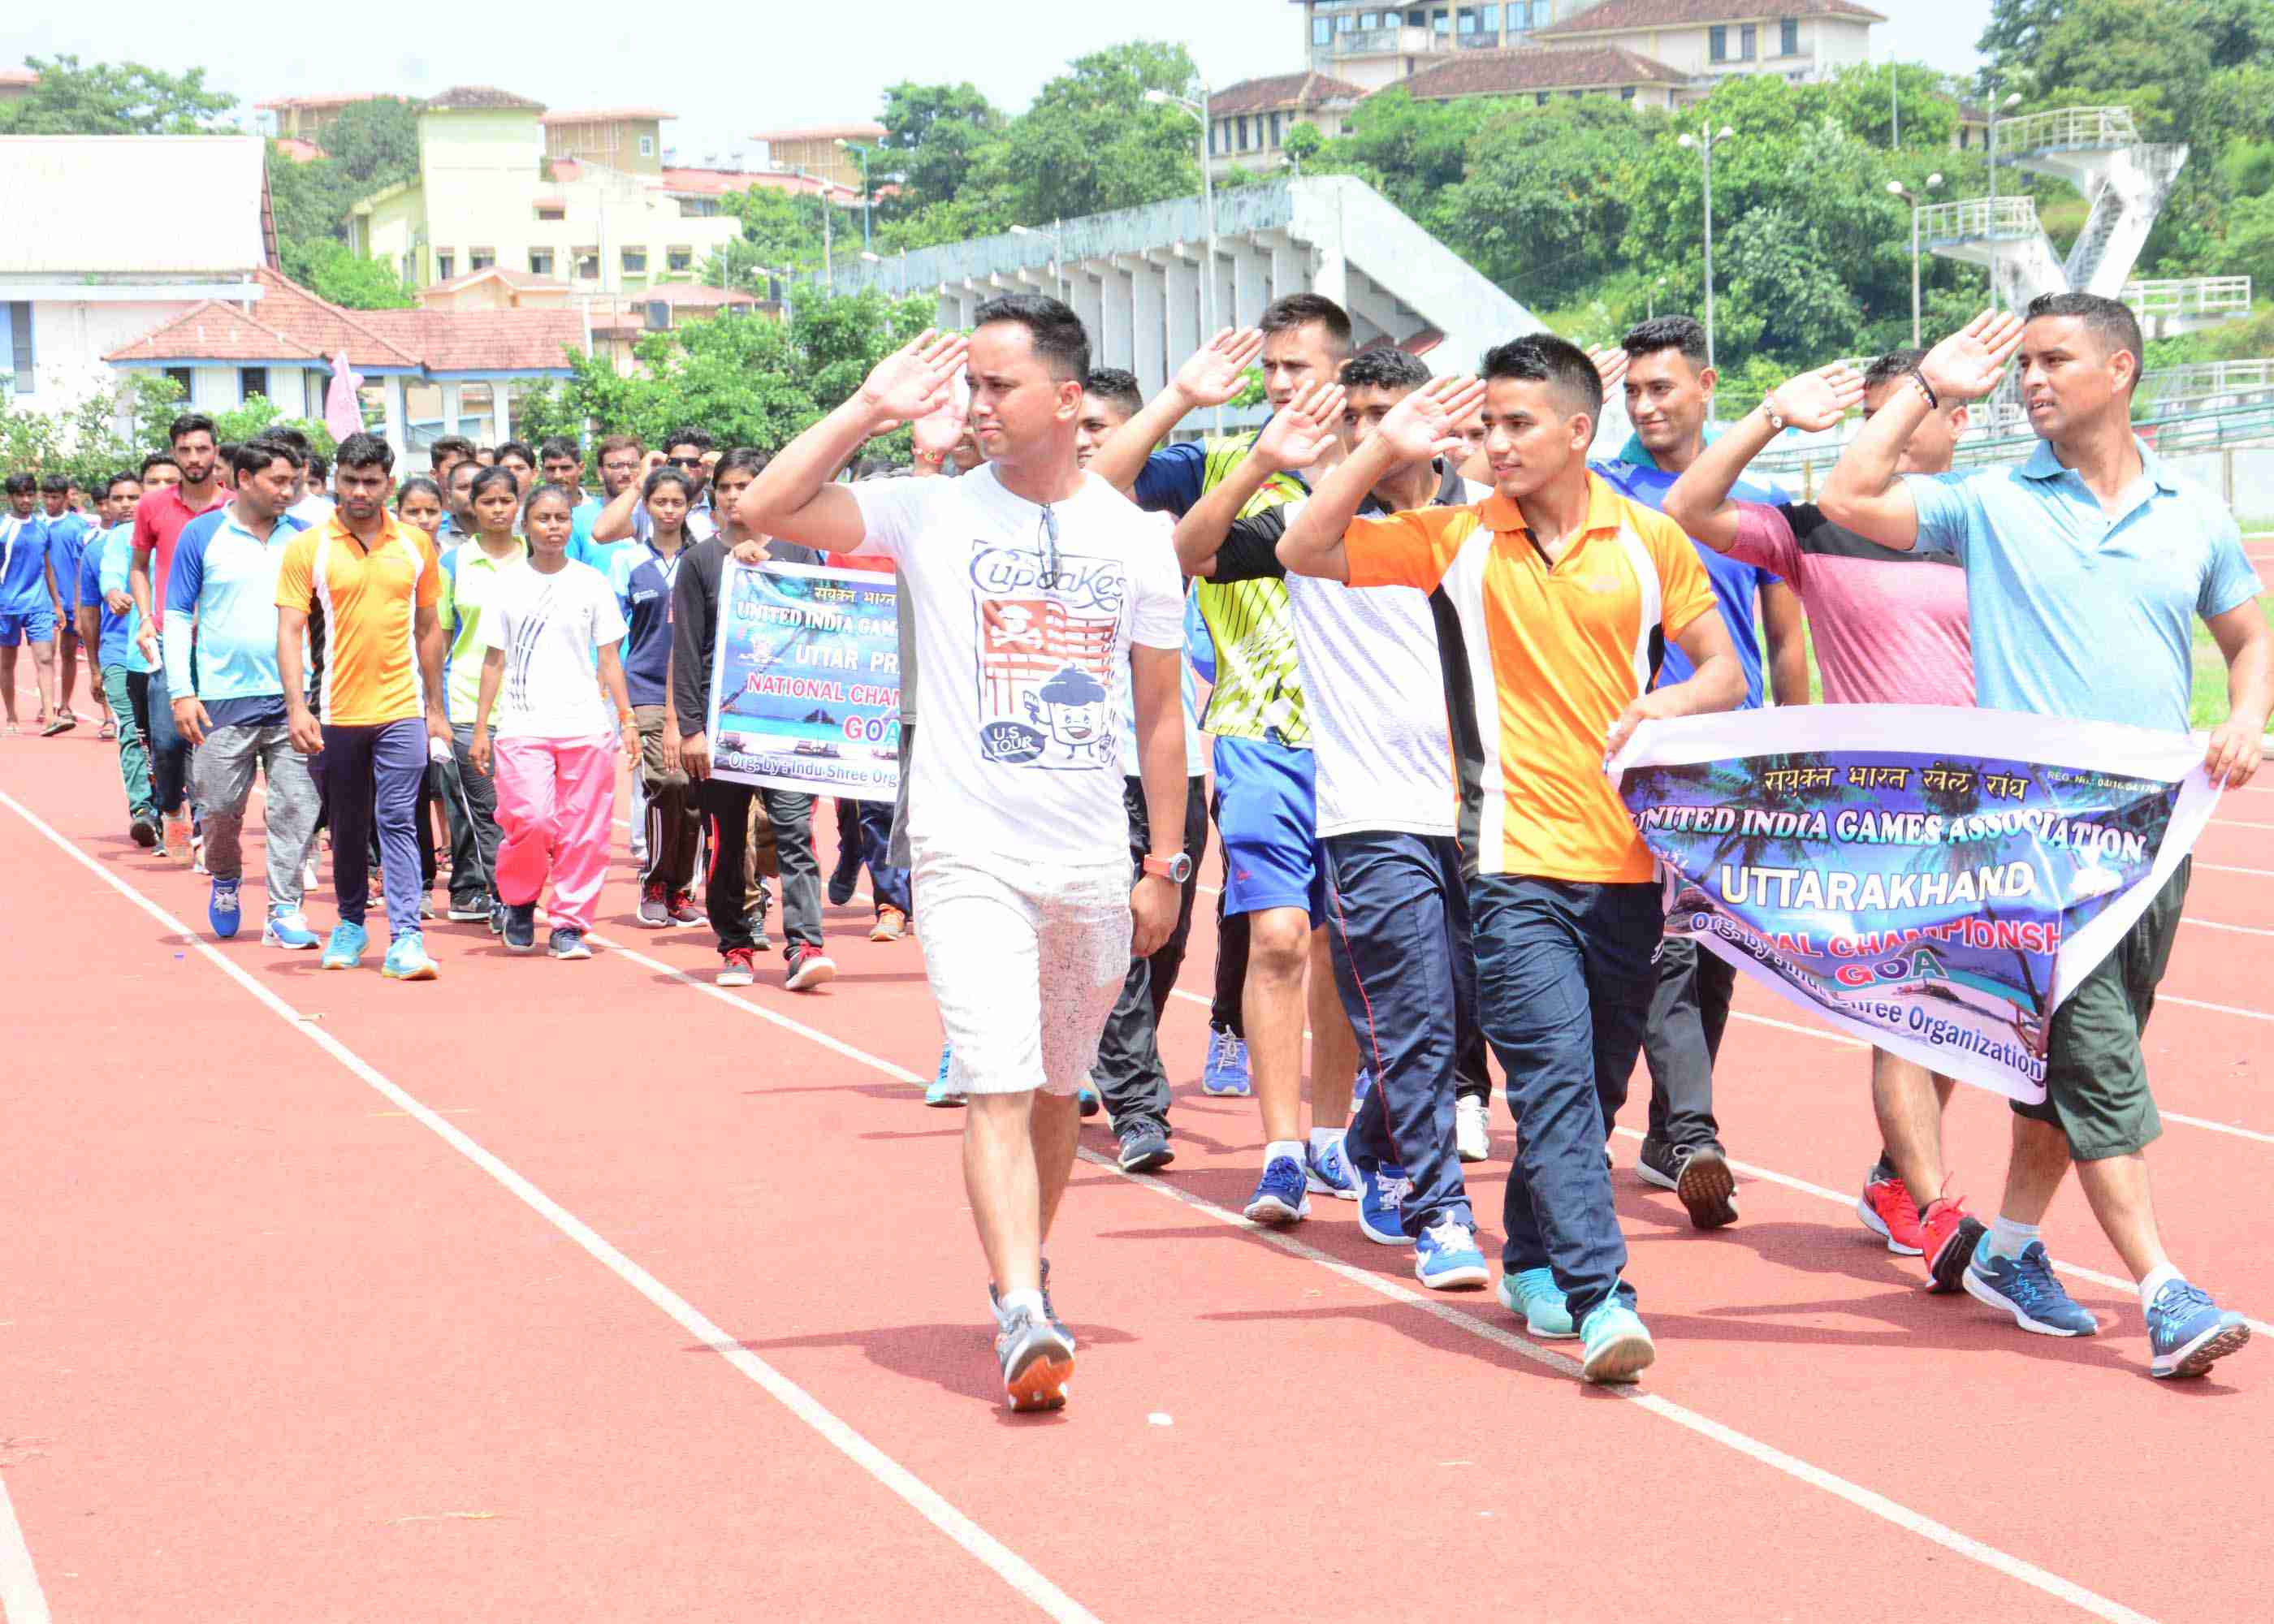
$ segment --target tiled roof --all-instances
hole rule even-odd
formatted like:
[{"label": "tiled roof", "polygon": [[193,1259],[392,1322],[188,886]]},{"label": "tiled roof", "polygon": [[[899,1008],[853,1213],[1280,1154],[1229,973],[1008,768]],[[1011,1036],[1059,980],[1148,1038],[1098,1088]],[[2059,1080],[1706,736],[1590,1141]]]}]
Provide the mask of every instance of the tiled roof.
[{"label": "tiled roof", "polygon": [[368,319],[384,312],[350,312],[323,300],[277,271],[265,267],[257,274],[265,293],[257,306],[260,322],[328,358],[345,349],[352,365],[415,369],[419,358],[389,341]]},{"label": "tiled roof", "polygon": [[1629,86],[1687,84],[1690,76],[1653,59],[1619,47],[1534,48],[1464,52],[1434,64],[1395,84],[1417,99],[1508,95],[1561,90],[1614,89]]},{"label": "tiled roof", "polygon": [[253,103],[255,110],[317,109],[338,107],[380,98],[393,93],[371,93],[365,92],[314,94],[283,97]]},{"label": "tiled roof", "polygon": [[573,291],[567,282],[532,273],[491,266],[432,284],[421,291],[421,297],[430,294],[456,292],[478,281],[494,279],[517,289],[530,291]]},{"label": "tiled roof", "polygon": [[541,113],[546,110],[544,104],[493,86],[473,86],[451,87],[425,101],[422,111],[527,110]]},{"label": "tiled roof", "polygon": [[19,67],[0,69],[0,86],[14,87],[28,87],[36,86],[40,81],[39,74],[27,69]]},{"label": "tiled roof", "polygon": [[305,344],[286,336],[231,304],[208,299],[103,357],[106,362],[207,361],[218,363],[318,362],[328,359]]},{"label": "tiled roof", "polygon": [[317,161],[324,156],[321,149],[311,142],[297,138],[287,137],[275,139],[276,150],[283,156],[296,162],[308,162]]},{"label": "tiled roof", "polygon": [[425,370],[434,372],[504,372],[566,370],[568,353],[583,350],[583,323],[579,312],[564,309],[454,312],[423,310],[367,312],[358,313],[394,343],[418,355]]},{"label": "tiled roof", "polygon": [[1297,72],[1245,80],[1211,93],[1208,108],[1212,118],[1291,108],[1311,108],[1329,103],[1355,102],[1366,94],[1361,86],[1317,72]]},{"label": "tiled roof", "polygon": [[538,121],[546,124],[583,124],[651,120],[675,120],[678,116],[674,113],[650,107],[592,110],[548,111]]},{"label": "tiled roof", "polygon": [[866,141],[880,140],[889,132],[883,125],[872,123],[854,123],[845,124],[764,131],[752,133],[748,139],[769,142],[809,139],[840,139]]},{"label": "tiled roof", "polygon": [[1561,21],[1532,31],[1536,39],[1564,37],[1601,31],[1700,26],[1742,20],[1765,20],[1792,17],[1834,17],[1873,23],[1886,22],[1887,17],[1851,0],[1600,0],[1600,4]]}]

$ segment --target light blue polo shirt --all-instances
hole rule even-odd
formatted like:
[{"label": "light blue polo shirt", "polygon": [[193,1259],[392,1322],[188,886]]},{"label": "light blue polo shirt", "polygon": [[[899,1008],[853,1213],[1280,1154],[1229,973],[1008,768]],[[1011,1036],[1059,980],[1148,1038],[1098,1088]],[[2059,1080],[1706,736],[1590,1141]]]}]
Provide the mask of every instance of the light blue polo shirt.
[{"label": "light blue polo shirt", "polygon": [[142,654],[139,641],[143,623],[139,609],[130,608],[124,616],[117,616],[109,607],[107,595],[115,591],[131,597],[130,580],[133,524],[131,519],[105,532],[98,544],[90,544],[86,555],[101,559],[94,584],[104,597],[100,664],[118,664],[130,673],[147,673],[156,669],[153,663]]},{"label": "light blue polo shirt", "polygon": [[2248,604],[2263,590],[2229,511],[2209,489],[2177,479],[2147,446],[2135,440],[2143,474],[2112,510],[2105,510],[2079,475],[2063,466],[2045,442],[2019,466],[1905,477],[1917,512],[1920,550],[1954,555],[1966,570],[1979,706],[2183,732],[2189,731],[2194,623]]},{"label": "light blue polo shirt", "polygon": [[165,619],[161,627],[162,649],[169,694],[190,695],[193,631],[197,697],[211,710],[215,702],[282,696],[283,690],[277,659],[277,588],[287,543],[305,527],[289,515],[281,515],[265,542],[245,528],[232,503],[192,520],[181,534],[168,575]]}]

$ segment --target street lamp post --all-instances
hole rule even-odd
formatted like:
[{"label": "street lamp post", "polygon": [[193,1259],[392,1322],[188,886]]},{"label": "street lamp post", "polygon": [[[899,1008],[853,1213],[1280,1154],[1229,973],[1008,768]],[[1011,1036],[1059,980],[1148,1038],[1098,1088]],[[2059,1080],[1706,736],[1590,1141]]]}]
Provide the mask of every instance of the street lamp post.
[{"label": "street lamp post", "polygon": [[1695,136],[1685,132],[1679,139],[1680,147],[1699,150],[1703,158],[1705,321],[1708,352],[1707,365],[1710,369],[1715,365],[1715,348],[1712,256],[1713,237],[1712,184],[1713,153],[1716,146],[1733,139],[1735,130],[1727,124],[1715,132],[1708,122]]},{"label": "street lamp post", "polygon": [[1999,113],[2018,104],[2022,99],[2020,93],[2014,92],[1992,102],[1988,111],[1987,143],[1988,154],[1988,206],[1984,229],[1986,236],[1992,243],[1990,266],[1992,303],[1994,306],[1999,303],[1999,261],[1996,247],[1995,207],[1998,194],[1997,151],[1997,129]]},{"label": "street lamp post", "polygon": [[872,249],[872,229],[873,193],[870,176],[870,159],[873,149],[866,145],[850,142],[842,138],[837,138],[835,147],[855,154],[860,165],[862,179],[863,214],[863,252]]},{"label": "street lamp post", "polygon": [[1065,280],[1063,268],[1063,219],[1054,219],[1052,229],[1046,233],[1037,229],[1018,224],[1011,225],[1013,234],[1025,236],[1048,236],[1052,243],[1051,267],[1058,297],[1062,302],[1065,296]]},{"label": "street lamp post", "polygon": [[1202,320],[1201,342],[1206,343],[1218,327],[1216,308],[1216,231],[1209,152],[1210,124],[1209,108],[1211,91],[1204,79],[1200,82],[1198,102],[1156,89],[1146,91],[1145,101],[1155,104],[1178,106],[1194,117],[1199,126],[1198,147],[1202,188],[1207,264],[1201,289]]},{"label": "street lamp post", "polygon": [[817,188],[816,194],[821,204],[824,237],[825,278],[833,294],[834,290],[832,236],[832,211],[833,207],[827,191],[832,183],[802,168],[794,168],[789,171],[802,178],[814,182]]},{"label": "street lamp post", "polygon": [[[1911,304],[1913,321],[1912,344],[1915,349],[1922,344],[1920,215],[1924,201],[1921,195],[1911,192],[1900,182],[1890,180],[1886,188],[1889,192],[1908,201],[1912,207],[1911,261]],[[1924,184],[1924,191],[1931,191],[1941,184],[1942,176],[1938,173],[1930,176]]]}]

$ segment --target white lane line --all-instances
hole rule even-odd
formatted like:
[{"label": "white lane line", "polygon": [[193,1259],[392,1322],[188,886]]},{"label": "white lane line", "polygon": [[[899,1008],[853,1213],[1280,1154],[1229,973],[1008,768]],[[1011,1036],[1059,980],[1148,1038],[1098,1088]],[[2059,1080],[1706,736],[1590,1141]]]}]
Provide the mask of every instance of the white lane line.
[{"label": "white lane line", "polygon": [[2254,868],[2208,863],[2199,860],[2193,865],[2196,870],[2231,873],[2262,877],[2274,877],[2274,869],[2265,869]]},{"label": "white lane line", "polygon": [[27,1545],[13,1509],[4,1479],[0,1477],[0,1616],[9,1624],[50,1624],[51,1615]]},{"label": "white lane line", "polygon": [[2194,918],[2183,915],[2181,922],[2202,928],[2262,936],[2274,937],[2274,929],[2253,927]]},{"label": "white lane line", "polygon": [[[1623,1399],[1805,1484],[1825,1491],[1892,1524],[2068,1603],[2094,1616],[2122,1624],[2152,1624],[2146,1616],[2024,1560],[1979,1541],[1877,1492],[1664,1398],[1631,1390],[1608,1389]],[[1488,1322],[1470,1316],[1402,1284],[1336,1259],[1283,1233],[1252,1224],[1245,1217],[1160,1179],[1123,1173],[1111,1158],[1082,1148],[1083,1160],[1263,1241],[1400,1304],[1416,1308],[1465,1333],[1576,1380],[1580,1373],[1577,1363]],[[749,1013],[794,1031],[886,1075],[913,1085],[925,1081],[908,1069],[852,1046],[807,1025],[714,988],[658,959],[595,936],[591,939],[631,961],[703,990]],[[1817,1187],[1779,1179],[1848,1204],[1849,1199]]]},{"label": "white lane line", "polygon": [[2262,831],[2274,830],[2274,823],[2249,822],[2213,817],[2206,821],[2209,826],[2218,828],[2235,828]]},{"label": "white lane line", "polygon": [[[0,791],[0,803],[196,951],[284,1021],[410,1116],[414,1117],[753,1382],[1051,1619],[1096,1624],[1095,1617],[1022,1559],[771,1365],[740,1346],[735,1339],[453,1124],[397,1086],[247,971],[193,934],[162,906],[90,857],[13,797]],[[870,1058],[797,1023],[776,1017],[780,1023],[854,1057]],[[24,1624],[11,1605],[7,1624]],[[26,1620],[45,1620],[44,1605]]]},{"label": "white lane line", "polygon": [[2157,1001],[2262,1021],[2274,1021],[2274,1013],[2207,1001],[2197,1000],[2158,991]]}]

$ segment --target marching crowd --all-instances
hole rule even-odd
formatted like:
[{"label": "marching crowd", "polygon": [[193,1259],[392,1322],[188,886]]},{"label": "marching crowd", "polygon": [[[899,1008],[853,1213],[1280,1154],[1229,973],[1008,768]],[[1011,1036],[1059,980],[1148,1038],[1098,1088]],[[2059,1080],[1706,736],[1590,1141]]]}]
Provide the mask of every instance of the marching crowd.
[{"label": "marching crowd", "polygon": [[[1442,377],[1395,346],[1359,349],[1338,305],[1299,292],[1201,349],[1149,402],[1128,372],[1094,367],[1081,320],[1052,298],[995,298],[968,335],[930,332],[882,363],[853,397],[772,456],[687,427],[654,449],[621,434],[599,441],[595,493],[580,443],[433,444],[429,472],[400,479],[387,442],[358,432],[325,459],[290,429],[224,447],[202,415],[174,421],[169,448],[93,490],[16,472],[0,527],[0,687],[17,732],[16,650],[31,646],[42,733],[70,730],[79,652],[117,758],[132,838],[209,872],[211,930],[240,931],[244,822],[256,779],[265,785],[262,942],[350,970],[364,962],[375,863],[389,978],[433,979],[425,924],[438,910],[533,953],[543,901],[551,957],[585,959],[611,844],[618,756],[630,764],[640,925],[710,929],[726,986],[752,983],[778,886],[787,989],[829,981],[821,912],[868,882],[875,941],[919,936],[946,1040],[927,1103],[965,1107],[963,1165],[1013,1408],[1064,1403],[1076,1341],[1055,1311],[1043,1251],[1084,1116],[1107,1111],[1126,1170],[1156,1171],[1175,1156],[1159,1023],[1183,962],[1212,821],[1224,863],[1205,1090],[1255,1098],[1265,1148],[1247,1218],[1291,1226],[1337,1197],[1432,1289],[1493,1286],[1462,1168],[1487,1157],[1492,1060],[1517,1132],[1501,1216],[1500,1299],[1536,1338],[1577,1340],[1586,1380],[1630,1382],[1655,1359],[1613,1202],[1609,1132],[1639,1057],[1651,1089],[1638,1177],[1675,1192],[1701,1230],[1738,1220],[1737,1187],[1713,1112],[1713,1071],[1736,981],[1729,963],[1665,929],[1653,861],[1604,773],[1605,757],[1649,720],[1811,699],[1811,640],[1824,703],[1974,706],[2187,731],[2196,618],[2226,657],[2232,712],[2205,756],[2215,782],[2252,776],[2274,695],[2274,644],[2233,517],[2131,432],[2142,337],[2125,305],[2082,294],[1984,316],[1936,346],[1789,378],[1736,424],[1708,427],[1715,379],[1697,321],[1657,317],[1593,355],[1544,334],[1495,347],[1472,377]],[[1964,1291],[2045,1335],[2099,1328],[2062,1286],[2037,1231],[2070,1165],[2139,1288],[2155,1376],[2199,1375],[2250,1334],[2168,1259],[2143,1154],[2161,1130],[2139,1042],[2187,887],[2185,865],[2052,1020],[2044,1102],[2015,1106],[2007,1183],[1987,1222],[1951,1192],[1940,1130],[1951,1080],[1875,1051],[1868,1083],[1879,1144],[1856,1213],[1936,1292]],[[705,730],[728,561],[892,571],[900,615],[900,801],[835,802],[837,860],[824,881],[809,794],[719,777]],[[2019,465],[1951,470],[1969,412],[2014,365],[2038,447]],[[1812,503],[1746,472],[1781,432],[1827,430],[1858,406],[1868,419]],[[1171,438],[1260,369],[1271,409],[1262,428],[1219,440]],[[1596,434],[1607,389],[1623,388],[1633,437],[1602,456]],[[321,936],[308,920],[327,839],[337,921]],[[878,466],[871,442],[911,425],[913,465]]]}]

